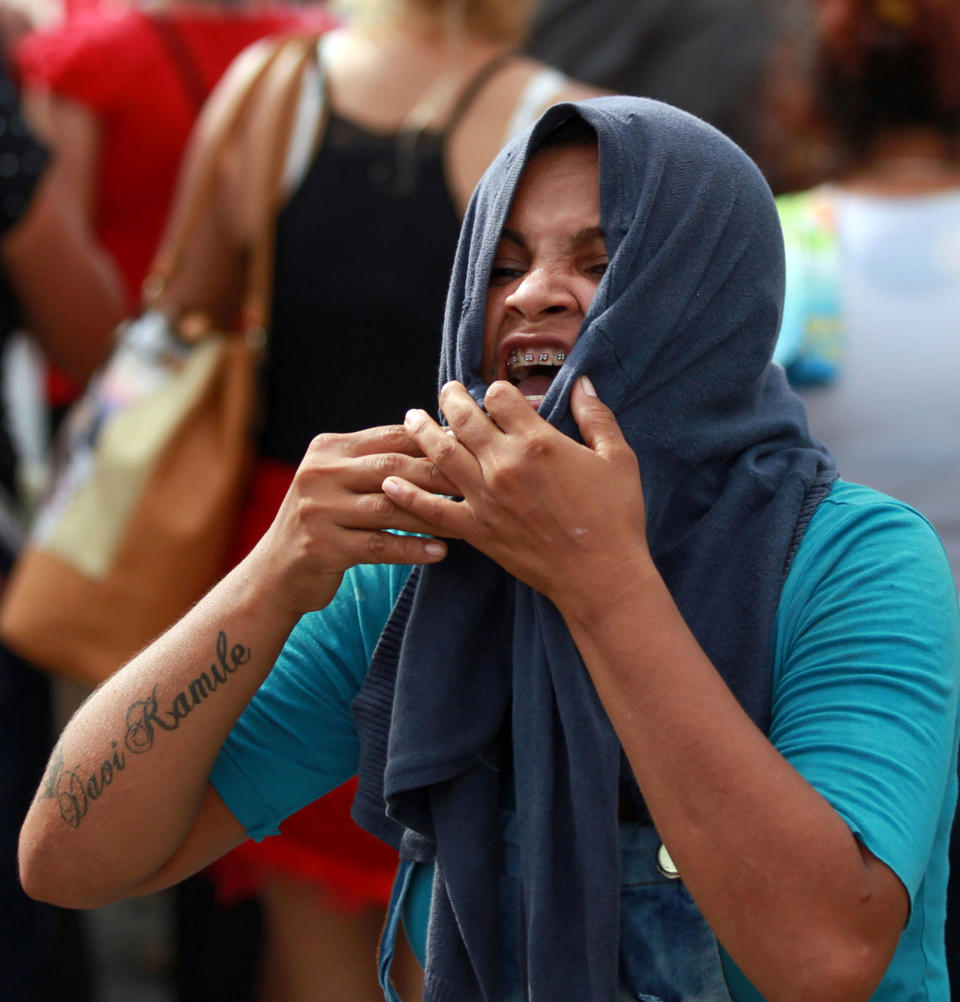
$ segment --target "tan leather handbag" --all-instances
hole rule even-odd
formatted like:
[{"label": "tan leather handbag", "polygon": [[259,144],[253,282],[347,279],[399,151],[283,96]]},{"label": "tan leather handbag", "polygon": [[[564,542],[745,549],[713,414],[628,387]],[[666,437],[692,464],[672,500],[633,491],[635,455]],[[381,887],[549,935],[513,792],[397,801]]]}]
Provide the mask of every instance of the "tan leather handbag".
[{"label": "tan leather handbag", "polygon": [[[230,87],[216,90],[200,117],[185,160],[167,231],[145,289],[145,312],[121,327],[115,349],[66,418],[57,442],[52,485],[0,601],[0,639],[21,656],[43,668],[88,685],[97,685],[184,613],[223,574],[252,457],[252,424],[256,409],[258,363],[263,349],[272,282],[273,232],[281,172],[303,73],[315,50],[316,39],[288,38],[261,42],[241,55],[230,71]],[[203,310],[156,308],[166,284],[175,277],[201,217],[216,192],[224,150],[241,129],[261,135],[243,169],[260,224],[247,265],[244,304],[235,330],[217,330]]]}]

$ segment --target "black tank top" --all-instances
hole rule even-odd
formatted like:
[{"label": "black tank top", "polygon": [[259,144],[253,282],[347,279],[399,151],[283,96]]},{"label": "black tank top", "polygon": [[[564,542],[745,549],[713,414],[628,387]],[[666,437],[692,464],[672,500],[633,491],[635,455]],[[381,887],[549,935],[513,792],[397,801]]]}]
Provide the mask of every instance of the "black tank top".
[{"label": "black tank top", "polygon": [[263,456],[296,465],[313,436],[321,432],[340,432],[402,421],[408,407],[437,411],[437,372],[446,290],[461,224],[447,184],[444,165],[446,141],[478,91],[510,54],[503,54],[485,66],[466,87],[441,130],[412,135],[371,133],[330,110],[323,142],[304,179],[278,216],[272,318],[265,382],[265,412],[260,451]]}]

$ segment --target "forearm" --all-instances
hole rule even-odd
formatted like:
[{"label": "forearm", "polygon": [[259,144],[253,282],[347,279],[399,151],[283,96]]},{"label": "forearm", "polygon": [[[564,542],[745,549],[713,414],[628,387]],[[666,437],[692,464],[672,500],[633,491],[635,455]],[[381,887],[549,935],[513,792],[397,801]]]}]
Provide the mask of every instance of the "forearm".
[{"label": "forearm", "polygon": [[304,612],[325,608],[334,598],[346,569],[358,563],[433,563],[446,555],[443,543],[418,535],[394,534],[384,528],[423,534],[424,523],[397,510],[378,490],[385,473],[405,476],[429,490],[450,490],[450,486],[418,452],[401,427],[384,427],[343,435],[320,436],[312,442],[274,521],[249,556],[178,623],[107,682],[85,703],[62,735],[20,835],[21,878],[29,894],[65,905],[92,906],[174,880],[222,852],[240,833],[221,805],[211,818],[207,779],[222,743],[274,663],[290,631]]},{"label": "forearm", "polygon": [[580,599],[561,609],[629,759],[655,823],[685,883],[720,940],[766,998],[867,999],[882,975],[906,917],[906,896],[889,871],[863,850],[833,807],[792,768],[748,718],[694,639],[652,564],[618,575],[619,588],[598,601]]},{"label": "forearm", "polygon": [[66,905],[88,907],[129,895],[168,861],[190,830],[205,793],[212,765],[227,734],[271,667],[296,618],[287,608],[271,601],[270,583],[255,572],[256,552],[228,576],[179,623],[104,684],[81,707],[59,740],[21,833],[21,876],[30,894]]},{"label": "forearm", "polygon": [[21,309],[24,323],[50,358],[78,380],[86,380],[106,356],[112,344],[114,331],[123,316],[123,296],[120,282],[112,263],[95,243],[61,188],[56,175],[41,180],[27,215],[3,243],[3,262]]}]

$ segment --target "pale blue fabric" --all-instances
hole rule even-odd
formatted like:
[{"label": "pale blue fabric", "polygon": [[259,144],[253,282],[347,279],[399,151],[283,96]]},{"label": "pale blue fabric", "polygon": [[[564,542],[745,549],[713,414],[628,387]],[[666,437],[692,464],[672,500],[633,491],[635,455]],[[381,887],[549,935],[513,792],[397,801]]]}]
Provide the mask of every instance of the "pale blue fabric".
[{"label": "pale blue fabric", "polygon": [[[943,940],[948,829],[956,797],[957,704],[960,667],[960,614],[943,548],[927,523],[906,506],[859,486],[838,483],[811,521],[783,589],[773,642],[773,691],[771,737],[776,747],[834,806],[873,853],[892,867],[906,887],[912,902],[911,918],[874,1002],[926,1002],[947,997]],[[350,705],[365,676],[371,653],[409,569],[359,566],[349,572],[335,601],[326,610],[306,616],[291,636],[275,668],[233,730],[216,763],[211,779],[228,806],[254,839],[277,832],[281,820],[356,773],[359,751]],[[413,879],[404,919],[415,950],[424,958],[431,872],[425,867]],[[724,965],[734,1002],[756,1002],[756,995],[728,959]]]}]

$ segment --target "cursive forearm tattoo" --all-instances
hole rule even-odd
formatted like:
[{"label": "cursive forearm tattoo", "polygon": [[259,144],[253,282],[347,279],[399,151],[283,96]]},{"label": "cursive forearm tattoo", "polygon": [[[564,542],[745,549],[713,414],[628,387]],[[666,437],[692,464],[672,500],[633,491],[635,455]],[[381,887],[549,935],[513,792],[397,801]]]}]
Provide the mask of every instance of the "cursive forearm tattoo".
[{"label": "cursive forearm tattoo", "polygon": [[220,630],[216,640],[216,658],[208,670],[203,672],[162,708],[155,686],[147,698],[137,700],[128,707],[125,716],[125,729],[122,740],[111,740],[110,748],[99,765],[92,770],[79,767],[66,768],[62,749],[56,748],[38,794],[38,799],[56,799],[59,815],[69,827],[77,828],[92,806],[117,779],[127,766],[126,752],[139,756],[152,750],[158,730],[165,732],[176,731],[191,713],[201,706],[243,666],[251,660],[251,650],[243,644],[229,645],[225,632]]}]

